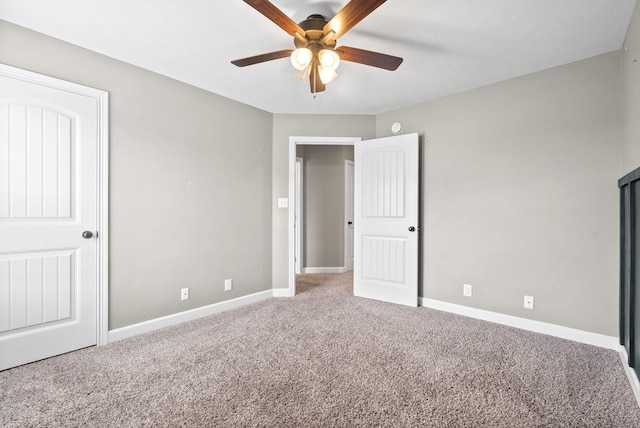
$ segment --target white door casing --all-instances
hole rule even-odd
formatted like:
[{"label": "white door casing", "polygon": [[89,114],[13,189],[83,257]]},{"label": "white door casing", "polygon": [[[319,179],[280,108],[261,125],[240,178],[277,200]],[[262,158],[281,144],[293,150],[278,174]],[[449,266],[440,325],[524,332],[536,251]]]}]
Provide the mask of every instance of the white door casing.
[{"label": "white door casing", "polygon": [[293,227],[295,223],[295,208],[294,210],[295,202],[291,200],[295,198],[295,175],[296,147],[298,144],[305,145],[352,145],[356,142],[362,139],[359,137],[320,137],[298,136],[289,136],[289,169],[288,192],[290,200],[288,216],[288,288],[274,288],[274,297],[293,297],[295,294],[295,228]]},{"label": "white door casing", "polygon": [[[107,159],[107,93],[7,66],[0,65],[0,370],[88,346],[106,343],[107,333]],[[87,230],[94,235],[87,239],[81,235]]]},{"label": "white door casing", "polygon": [[354,162],[349,160],[345,160],[345,220],[344,243],[344,265],[346,271],[353,270],[354,264]]},{"label": "white door casing", "polygon": [[304,253],[303,249],[304,247],[304,230],[303,211],[304,189],[303,185],[304,181],[304,166],[303,158],[296,158],[295,182],[295,197],[293,201],[295,211],[294,215],[295,241],[295,273],[299,274],[303,273]]},{"label": "white door casing", "polygon": [[355,248],[354,271],[354,295],[363,297],[416,307],[418,303],[419,199],[419,147],[417,134],[403,135],[359,142],[355,144]]}]

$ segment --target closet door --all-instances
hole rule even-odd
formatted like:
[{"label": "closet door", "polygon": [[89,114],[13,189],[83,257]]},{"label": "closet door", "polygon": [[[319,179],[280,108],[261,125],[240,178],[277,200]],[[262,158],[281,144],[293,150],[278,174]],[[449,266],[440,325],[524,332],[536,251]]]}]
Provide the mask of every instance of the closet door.
[{"label": "closet door", "polygon": [[640,306],[640,276],[638,272],[640,261],[640,168],[619,180],[620,196],[620,343],[624,346],[628,356],[628,364],[635,369],[636,373],[640,376],[640,341],[636,340],[636,335],[640,330],[640,314],[638,310]]},{"label": "closet door", "polygon": [[97,344],[98,319],[98,194],[99,100],[89,94],[99,91],[3,66],[0,70],[0,370]]}]

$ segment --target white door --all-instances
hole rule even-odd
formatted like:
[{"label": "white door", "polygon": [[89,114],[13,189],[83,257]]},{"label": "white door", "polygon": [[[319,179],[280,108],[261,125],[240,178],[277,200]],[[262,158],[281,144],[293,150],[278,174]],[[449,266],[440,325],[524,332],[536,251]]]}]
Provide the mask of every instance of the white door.
[{"label": "white door", "polygon": [[346,271],[352,270],[354,266],[354,162],[346,159],[345,164],[345,251],[345,260],[344,262]]},{"label": "white door", "polygon": [[363,297],[416,307],[418,303],[419,194],[419,150],[417,133],[364,141],[355,143],[355,221],[354,295]]},{"label": "white door", "polygon": [[97,225],[99,106],[95,98],[10,76],[0,74],[0,370],[96,344],[97,338]]}]

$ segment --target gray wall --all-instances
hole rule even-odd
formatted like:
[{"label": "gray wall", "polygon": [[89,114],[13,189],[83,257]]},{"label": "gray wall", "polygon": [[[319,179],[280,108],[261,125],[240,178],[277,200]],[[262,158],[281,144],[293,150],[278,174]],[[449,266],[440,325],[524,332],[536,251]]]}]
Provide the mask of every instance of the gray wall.
[{"label": "gray wall", "polygon": [[[392,122],[403,122],[405,133],[417,132],[421,135],[423,179],[423,256],[424,282],[420,289],[420,296],[614,336],[617,332],[618,280],[618,200],[616,182],[619,175],[620,153],[620,54],[616,52],[404,109],[377,116],[377,136],[387,136]],[[535,296],[534,311],[522,309],[524,294]],[[473,284],[473,298],[462,297],[463,283]]]},{"label": "gray wall", "polygon": [[640,167],[640,7],[637,3],[623,48],[621,61],[622,67],[622,165],[621,176],[635,169]]},{"label": "gray wall", "polygon": [[277,197],[288,197],[289,161],[289,136],[354,137],[361,137],[365,139],[375,138],[375,117],[367,115],[311,115],[275,114],[273,118],[273,143],[272,150],[273,162],[272,166],[273,174],[273,199],[272,203],[273,211],[272,217],[273,221],[272,250],[273,263],[272,280],[273,288],[288,288],[288,221],[287,210],[277,208]]},{"label": "gray wall", "polygon": [[310,145],[304,146],[304,263],[304,267],[344,267],[345,195],[345,159],[353,160],[353,146],[332,146]]},{"label": "gray wall", "polygon": [[[617,177],[640,165],[638,81],[638,14],[636,10],[623,55],[613,53],[427,103],[375,116],[273,115],[7,23],[0,21],[0,62],[110,91],[111,196],[111,241],[110,328],[114,328],[262,290],[287,287],[288,249],[287,210],[277,208],[277,198],[288,196],[288,136],[387,136],[392,122],[401,121],[406,132],[419,132],[423,146],[423,280],[421,296],[616,336],[617,332]],[[522,310],[522,295],[531,293],[537,301],[535,311]],[[192,300],[179,302],[179,288],[192,287]],[[462,283],[474,284],[474,297],[462,298]],[[234,292],[223,293],[223,279],[234,277]]]},{"label": "gray wall", "polygon": [[[16,26],[0,20],[0,62],[108,91],[110,95],[110,284],[109,296],[111,329],[271,288],[271,171],[272,115],[176,81]],[[191,287],[191,300],[180,302],[181,287]],[[224,278],[234,278],[234,291],[224,293]]]}]

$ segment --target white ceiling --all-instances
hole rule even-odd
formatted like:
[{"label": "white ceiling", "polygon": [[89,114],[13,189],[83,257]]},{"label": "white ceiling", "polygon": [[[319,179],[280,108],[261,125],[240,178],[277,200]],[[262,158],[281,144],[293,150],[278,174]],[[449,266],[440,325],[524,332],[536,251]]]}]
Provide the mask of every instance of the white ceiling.
[{"label": "white ceiling", "polygon": [[[294,77],[290,63],[287,58],[243,68],[232,66],[230,60],[293,47],[293,41],[285,32],[241,0],[55,0],[0,0],[0,18],[106,55],[156,72],[273,113],[377,114],[620,49],[637,0],[388,0],[338,41],[338,45],[346,45],[403,57],[404,63],[394,72],[347,62],[340,64],[337,79],[326,86],[327,90],[314,96],[307,85]],[[314,12],[331,18],[347,1],[290,0],[272,0],[274,4],[298,23]]]}]

